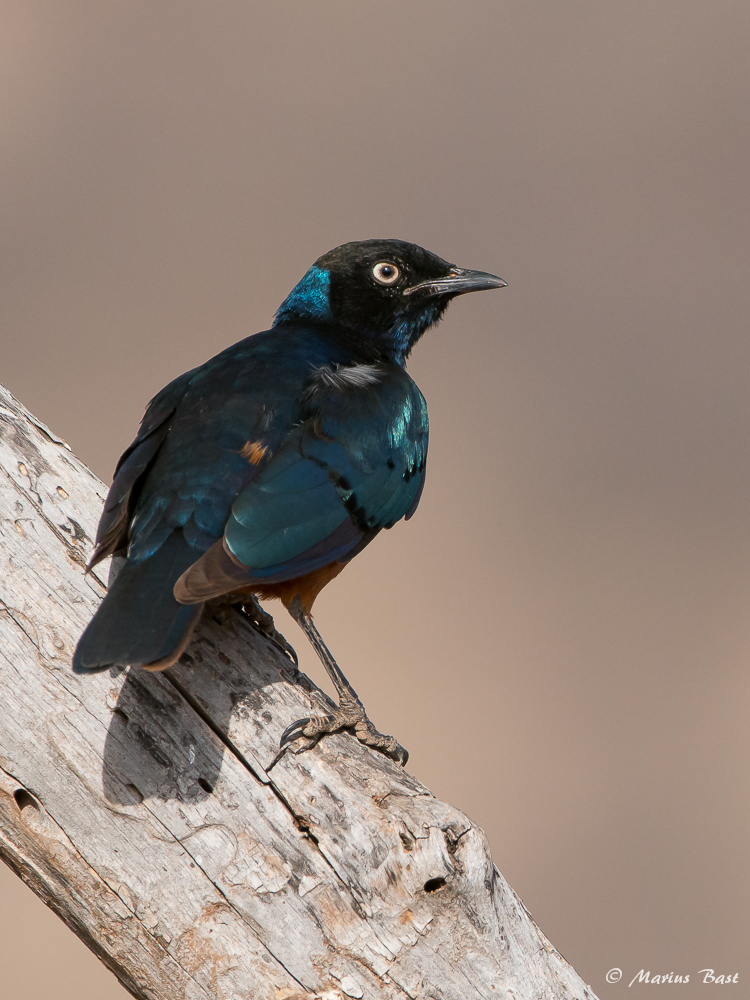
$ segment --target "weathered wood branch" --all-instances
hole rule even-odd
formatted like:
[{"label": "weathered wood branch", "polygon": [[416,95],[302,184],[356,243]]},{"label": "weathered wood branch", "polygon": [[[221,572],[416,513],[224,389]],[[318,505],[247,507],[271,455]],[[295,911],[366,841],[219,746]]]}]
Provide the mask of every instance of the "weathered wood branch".
[{"label": "weathered wood branch", "polygon": [[290,720],[326,709],[326,698],[239,615],[203,623],[180,664],[164,674],[120,670],[78,679],[69,669],[73,646],[105,590],[103,573],[83,575],[106,488],[54,435],[0,388],[0,855],[103,961],[134,996],[151,1000],[290,1000],[297,997],[484,999],[596,998],[543,935],[492,863],[483,832],[390,761],[346,736],[328,737],[313,753],[286,757],[268,774],[280,733]]}]

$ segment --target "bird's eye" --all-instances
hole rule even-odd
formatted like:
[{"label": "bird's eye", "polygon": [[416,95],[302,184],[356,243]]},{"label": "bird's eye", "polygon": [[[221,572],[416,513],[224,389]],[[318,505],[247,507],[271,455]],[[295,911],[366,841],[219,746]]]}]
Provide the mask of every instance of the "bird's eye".
[{"label": "bird's eye", "polygon": [[384,285],[391,285],[395,283],[401,275],[399,269],[395,264],[388,262],[379,262],[373,268],[372,274],[378,282]]}]

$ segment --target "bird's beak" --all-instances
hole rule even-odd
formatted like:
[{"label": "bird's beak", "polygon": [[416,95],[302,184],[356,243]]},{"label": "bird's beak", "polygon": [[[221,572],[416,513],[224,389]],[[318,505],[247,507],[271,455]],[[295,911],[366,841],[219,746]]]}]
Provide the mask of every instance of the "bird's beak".
[{"label": "bird's beak", "polygon": [[446,294],[455,295],[475,291],[506,287],[507,282],[495,275],[486,272],[452,267],[448,274],[441,278],[425,281],[405,289],[403,295],[410,295],[416,293],[423,293],[427,298]]}]

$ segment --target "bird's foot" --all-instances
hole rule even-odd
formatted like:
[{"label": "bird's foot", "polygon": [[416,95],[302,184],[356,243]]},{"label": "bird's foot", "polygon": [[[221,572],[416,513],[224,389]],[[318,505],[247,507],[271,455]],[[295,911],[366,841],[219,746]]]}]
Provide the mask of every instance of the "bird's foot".
[{"label": "bird's foot", "polygon": [[280,738],[280,757],[292,742],[300,740],[300,746],[293,753],[301,753],[315,746],[323,736],[345,729],[351,729],[360,742],[379,751],[404,767],[410,754],[392,736],[381,734],[374,726],[366,714],[364,707],[359,699],[344,697],[338,707],[329,715],[299,719],[286,729]]},{"label": "bird's foot", "polygon": [[273,617],[262,608],[254,596],[249,601],[245,601],[242,605],[242,611],[250,621],[254,628],[273,642],[292,662],[297,670],[299,665],[296,651],[280,632],[275,628]]}]

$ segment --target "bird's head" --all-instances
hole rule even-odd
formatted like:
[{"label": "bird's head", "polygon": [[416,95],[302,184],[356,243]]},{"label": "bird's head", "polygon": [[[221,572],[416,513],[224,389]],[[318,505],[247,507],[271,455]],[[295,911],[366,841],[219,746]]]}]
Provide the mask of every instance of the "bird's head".
[{"label": "bird's head", "polygon": [[397,240],[370,240],[345,244],[326,253],[315,262],[278,309],[274,325],[295,322],[312,322],[340,326],[355,333],[359,339],[370,342],[375,350],[403,364],[414,344],[427,329],[441,318],[450,300],[463,293],[506,286],[506,282],[492,274],[459,268],[417,245]]}]

